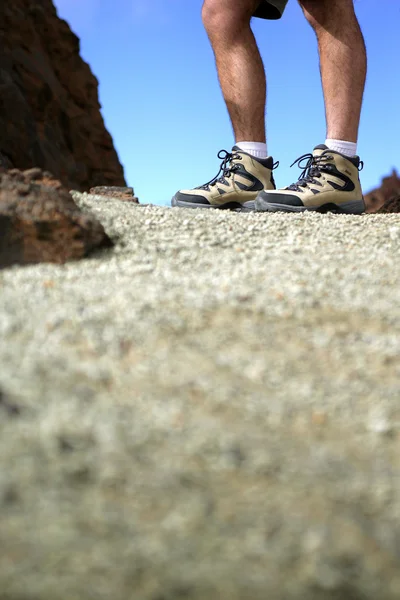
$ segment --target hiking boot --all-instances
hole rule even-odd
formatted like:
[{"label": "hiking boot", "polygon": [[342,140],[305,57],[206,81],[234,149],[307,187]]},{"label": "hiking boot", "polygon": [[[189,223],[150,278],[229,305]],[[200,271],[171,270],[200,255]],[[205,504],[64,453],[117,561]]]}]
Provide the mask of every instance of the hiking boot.
[{"label": "hiking boot", "polygon": [[268,157],[264,159],[254,157],[234,146],[231,153],[221,149],[218,156],[222,161],[218,174],[208,183],[191,190],[182,190],[177,192],[170,203],[175,207],[229,209],[240,211],[248,211],[255,210],[255,198],[262,189],[275,190],[276,188],[272,172],[280,163],[273,163],[273,157]]},{"label": "hiking boot", "polygon": [[[365,207],[358,172],[364,167],[358,156],[350,158],[338,152],[329,149],[324,145],[315,146],[313,153],[304,155],[295,161],[291,166],[297,163],[303,170],[298,182],[282,189],[272,191],[264,190],[257,196],[256,203],[256,211],[279,211],[294,212],[311,211],[359,214],[365,212]],[[308,161],[304,166],[304,160]]]}]

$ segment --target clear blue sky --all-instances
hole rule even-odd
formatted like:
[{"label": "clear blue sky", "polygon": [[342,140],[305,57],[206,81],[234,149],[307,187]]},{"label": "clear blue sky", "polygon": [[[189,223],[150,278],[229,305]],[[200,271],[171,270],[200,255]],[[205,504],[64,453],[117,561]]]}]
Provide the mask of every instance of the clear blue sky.
[{"label": "clear blue sky", "polygon": [[[129,185],[133,186],[141,202],[167,204],[178,189],[201,185],[213,177],[220,167],[216,154],[221,148],[230,149],[233,143],[232,130],[218,84],[212,52],[200,18],[202,0],[55,0],[59,15],[68,21],[72,29],[81,38],[81,53],[100,82],[100,100],[106,125],[113,137]],[[303,17],[296,0],[290,0],[287,9],[281,21],[253,20],[253,27],[266,68],[268,81],[267,130],[269,152],[281,165],[275,173],[278,187],[283,187],[297,180],[300,170],[288,166],[299,156],[325,140],[325,124],[315,36]],[[367,45],[369,68],[361,125],[358,152],[365,164],[361,179],[365,192],[379,184],[382,176],[389,174],[394,167],[400,170],[400,4],[398,0],[356,0],[355,6]]]}]

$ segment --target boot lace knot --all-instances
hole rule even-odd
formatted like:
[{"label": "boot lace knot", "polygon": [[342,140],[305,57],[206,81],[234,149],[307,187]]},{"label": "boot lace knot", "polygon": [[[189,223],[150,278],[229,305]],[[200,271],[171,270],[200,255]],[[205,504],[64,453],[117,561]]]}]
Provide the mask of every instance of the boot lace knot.
[{"label": "boot lace knot", "polygon": [[323,154],[319,156],[315,156],[311,153],[303,155],[294,161],[291,166],[292,168],[296,163],[302,171],[299,180],[295,183],[290,185],[285,189],[296,191],[302,191],[301,188],[305,188],[310,184],[321,185],[316,179],[320,178],[323,171],[329,171],[331,167],[330,162],[334,158],[328,154]]}]

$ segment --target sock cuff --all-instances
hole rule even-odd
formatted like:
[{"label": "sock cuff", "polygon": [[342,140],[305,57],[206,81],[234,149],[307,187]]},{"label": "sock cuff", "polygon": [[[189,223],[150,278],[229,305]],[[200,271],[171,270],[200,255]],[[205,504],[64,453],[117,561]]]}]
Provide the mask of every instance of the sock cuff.
[{"label": "sock cuff", "polygon": [[239,148],[245,152],[256,158],[267,158],[268,154],[267,153],[267,144],[260,142],[242,141],[234,144]]},{"label": "sock cuff", "polygon": [[330,149],[336,151],[346,156],[351,157],[356,156],[357,152],[357,143],[348,141],[329,138],[326,138],[325,145]]}]

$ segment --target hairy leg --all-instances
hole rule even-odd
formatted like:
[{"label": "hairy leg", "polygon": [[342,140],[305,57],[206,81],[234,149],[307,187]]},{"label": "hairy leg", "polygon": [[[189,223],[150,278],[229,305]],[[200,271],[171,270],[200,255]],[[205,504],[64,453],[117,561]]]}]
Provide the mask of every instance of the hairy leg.
[{"label": "hairy leg", "polygon": [[266,80],[264,68],[262,61],[250,24],[251,17],[259,4],[260,0],[205,0],[203,5],[202,18],[214,52],[220,84],[233,127],[236,142],[244,141],[265,142],[265,124]]},{"label": "hairy leg", "polygon": [[363,37],[354,10],[353,0],[298,0],[307,19],[317,35],[320,58],[320,67],[325,103],[327,126],[327,138],[331,138],[353,142],[357,141],[362,102],[365,84],[367,65],[366,51]]}]

